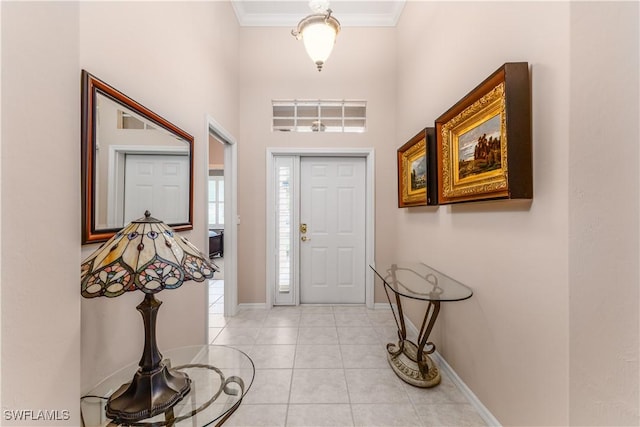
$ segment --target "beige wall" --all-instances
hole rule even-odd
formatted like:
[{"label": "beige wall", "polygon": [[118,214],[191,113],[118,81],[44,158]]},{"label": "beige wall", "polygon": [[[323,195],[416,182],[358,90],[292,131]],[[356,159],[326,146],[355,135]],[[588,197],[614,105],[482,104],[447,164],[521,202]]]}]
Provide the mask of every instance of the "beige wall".
[{"label": "beige wall", "polygon": [[[195,230],[185,234],[202,248],[205,234],[206,113],[239,139],[239,266],[239,302],[265,302],[265,147],[375,147],[376,156],[376,259],[423,259],[474,288],[475,296],[469,301],[445,305],[439,323],[438,349],[503,425],[638,425],[638,83],[638,3],[408,3],[397,29],[345,28],[324,70],[320,74],[285,28],[239,28],[229,3],[55,3],[1,2],[2,33],[1,284],[2,409],[71,409],[72,419],[57,424],[79,425],[78,400],[80,394],[115,368],[139,358],[142,344],[141,320],[134,308],[141,298],[131,294],[115,299],[80,299],[78,265],[96,246],[80,247],[79,70],[85,68],[196,136]],[[396,148],[435,118],[505,61],[530,61],[533,86],[534,198],[531,203],[492,202],[430,208],[396,209]],[[369,131],[362,135],[270,133],[271,98],[359,98],[369,100]],[[204,342],[204,286],[190,282],[177,291],[162,293],[163,306],[159,316],[160,348]]]},{"label": "beige wall", "polygon": [[224,144],[216,139],[210,134],[208,138],[209,148],[209,159],[208,164],[210,169],[220,169],[224,167]]},{"label": "beige wall", "polygon": [[[248,28],[241,29],[240,48],[240,129],[238,151],[238,211],[240,216],[238,265],[242,266],[238,273],[238,298],[240,303],[265,303],[266,257],[266,216],[265,212],[266,148],[271,147],[317,148],[322,147],[371,147],[375,149],[376,165],[375,187],[376,209],[376,258],[381,259],[391,255],[395,246],[396,176],[395,164],[388,161],[395,158],[397,144],[395,140],[395,30],[391,28],[343,28],[333,51],[322,72],[318,72],[306,54],[303,44],[295,39],[286,28]],[[271,132],[272,99],[358,99],[367,101],[367,132],[358,134]],[[385,298],[378,292],[377,298]]]},{"label": "beige wall", "polygon": [[[620,3],[578,3],[571,4],[571,64],[570,107],[569,220],[569,333],[569,363],[570,367],[569,412],[571,424],[579,426],[604,426],[639,425],[639,319],[639,200],[638,196],[639,180],[638,164],[640,133],[639,127],[640,107],[639,57],[640,53],[640,8],[638,2]],[[596,33],[591,30],[596,25],[603,29]]]},{"label": "beige wall", "polygon": [[[82,301],[79,291],[79,264],[97,245],[80,246],[80,69],[86,69],[195,136],[195,188],[194,231],[184,234],[199,247],[204,247],[205,188],[207,169],[207,134],[205,118],[208,114],[232,133],[237,133],[237,44],[239,28],[229,2],[146,2],[134,3],[112,2],[2,3],[2,148],[2,381],[3,409],[69,409],[72,417],[68,425],[79,425],[78,401],[80,394],[117,368],[139,359],[142,347],[142,320],[135,308],[142,296],[129,294],[113,300],[102,298]],[[158,338],[161,349],[205,342],[206,289],[202,284],[186,283],[180,290],[161,293],[164,303],[158,319]]]},{"label": "beige wall", "polygon": [[[503,425],[637,425],[638,403],[638,127],[638,22],[636,5],[583,6],[566,3],[410,3],[406,5],[398,27],[398,138],[405,137],[440,115],[505,61],[528,61],[531,65],[533,133],[534,199],[530,202],[500,201],[398,211],[398,257],[416,256],[474,288],[474,297],[466,302],[445,305],[440,320],[439,351]],[[624,166],[614,174],[595,172],[611,146],[613,164]],[[608,119],[634,125],[616,127],[617,134],[598,137]],[[586,38],[596,25],[602,30]],[[603,34],[609,34],[602,42],[594,43]]]},{"label": "beige wall", "polygon": [[[80,247],[80,172],[79,129],[80,72],[78,57],[78,5],[74,3],[2,3],[2,188],[2,269],[0,277],[2,288],[2,379],[2,409],[69,410],[71,418],[66,421],[47,423],[54,425],[79,425],[78,401],[80,394],[80,369],[81,340],[79,279]],[[22,424],[6,418],[2,413],[3,425],[18,425]],[[21,425],[34,425],[34,421],[28,420]]]},{"label": "beige wall", "polygon": [[[208,169],[208,132],[205,118],[208,113],[233,134],[237,133],[237,79],[236,75],[238,27],[231,5],[225,2],[99,2],[80,2],[80,66],[102,79],[194,136],[194,185],[194,229],[184,235],[204,251],[206,201],[204,196]],[[143,297],[136,292],[111,300],[100,298],[82,301],[82,386],[84,391],[123,363],[138,361],[142,350],[143,338],[142,320],[135,307]],[[163,292],[158,296],[164,303],[158,315],[158,343],[161,349],[184,345],[204,343],[206,339],[206,288],[202,283],[188,282],[178,290]],[[82,255],[87,256],[96,246],[85,246]]]},{"label": "beige wall", "polygon": [[[2,102],[0,102],[0,242],[2,241],[2,165],[2,143],[1,145],[2,137],[2,122],[3,118],[2,113]],[[1,278],[2,270],[2,244],[0,243],[0,308],[2,303],[2,288],[1,284],[2,282]],[[0,355],[2,355],[2,316],[0,312]],[[1,368],[0,371],[0,407],[2,407],[2,379]],[[2,31],[0,31],[0,68],[2,63]],[[2,100],[2,80],[0,77],[0,100]],[[2,8],[0,5],[0,24],[2,21]]]}]

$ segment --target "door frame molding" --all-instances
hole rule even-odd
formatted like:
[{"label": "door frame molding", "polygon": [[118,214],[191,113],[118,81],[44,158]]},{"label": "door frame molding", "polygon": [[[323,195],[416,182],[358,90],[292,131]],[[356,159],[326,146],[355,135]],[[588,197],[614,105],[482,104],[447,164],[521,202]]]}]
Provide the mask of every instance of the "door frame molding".
[{"label": "door frame molding", "polygon": [[[238,220],[237,195],[238,191],[237,178],[237,161],[238,151],[237,142],[233,136],[228,132],[215,120],[207,114],[206,119],[206,151],[203,159],[206,174],[204,190],[205,196],[205,241],[208,249],[209,236],[208,231],[208,195],[209,135],[211,134],[224,144],[225,215],[224,236],[224,251],[225,255],[224,266],[224,316],[234,316],[238,310],[237,273],[238,243],[237,228]],[[205,300],[207,313],[207,332],[208,330],[208,296]]]},{"label": "door frame molding", "polygon": [[[267,148],[266,159],[266,251],[266,309],[273,306],[275,287],[275,266],[269,261],[276,258],[275,243],[275,228],[271,225],[275,224],[275,183],[273,171],[274,165],[275,156],[318,157],[364,157],[366,165],[365,190],[366,194],[365,209],[366,220],[365,233],[365,304],[369,309],[374,309],[374,278],[373,271],[366,266],[373,264],[375,257],[375,152],[373,148],[301,148],[297,147],[287,148]],[[299,306],[299,289],[295,289],[295,303]],[[298,279],[295,286],[299,287]]]}]

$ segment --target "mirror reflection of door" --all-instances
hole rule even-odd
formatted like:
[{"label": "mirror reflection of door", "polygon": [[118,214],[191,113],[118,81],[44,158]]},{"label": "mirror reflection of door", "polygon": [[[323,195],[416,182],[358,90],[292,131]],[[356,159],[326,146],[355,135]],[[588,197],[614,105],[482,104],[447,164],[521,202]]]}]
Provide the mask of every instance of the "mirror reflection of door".
[{"label": "mirror reflection of door", "polygon": [[[145,204],[153,216],[172,226],[190,223],[190,144],[186,139],[161,127],[139,113],[104,94],[98,91],[96,95],[95,139],[94,178],[94,190],[95,197],[93,209],[94,221],[97,230],[108,229],[119,229],[129,222],[142,217],[145,209],[139,210]],[[144,164],[138,162],[146,155],[157,156],[155,162],[160,162],[162,156],[168,157],[162,161],[165,166],[156,165],[152,168],[148,157]],[[159,183],[152,184],[148,181],[150,176],[160,179]],[[179,162],[180,171],[174,169],[173,161]],[[161,188],[167,188],[167,195],[161,192]],[[125,185],[125,171],[129,178]],[[136,164],[136,169],[125,170]]]},{"label": "mirror reflection of door", "polygon": [[178,223],[188,217],[189,171],[189,156],[142,154],[126,154],[125,159],[124,224],[142,217],[147,209],[153,216],[167,223]]}]

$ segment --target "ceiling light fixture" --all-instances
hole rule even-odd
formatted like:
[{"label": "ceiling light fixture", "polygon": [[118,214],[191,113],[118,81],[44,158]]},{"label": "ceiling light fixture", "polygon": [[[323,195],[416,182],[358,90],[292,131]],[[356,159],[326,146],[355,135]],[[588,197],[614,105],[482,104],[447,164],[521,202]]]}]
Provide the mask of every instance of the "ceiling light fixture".
[{"label": "ceiling light fixture", "polygon": [[309,6],[314,13],[302,19],[298,24],[297,28],[291,31],[292,35],[298,40],[302,39],[306,50],[308,54],[317,66],[318,71],[322,71],[323,64],[328,58],[332,51],[337,36],[340,30],[340,24],[338,20],[331,15],[332,11],[329,7],[329,3],[325,1],[310,0]]}]

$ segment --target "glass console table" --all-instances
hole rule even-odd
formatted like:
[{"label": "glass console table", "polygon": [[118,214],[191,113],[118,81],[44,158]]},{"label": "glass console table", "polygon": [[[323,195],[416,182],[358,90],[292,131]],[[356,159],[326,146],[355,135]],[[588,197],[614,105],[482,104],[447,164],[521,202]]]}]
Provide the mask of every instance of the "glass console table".
[{"label": "glass console table", "polygon": [[[438,368],[429,356],[435,351],[435,345],[428,340],[440,310],[440,303],[444,302],[465,300],[471,297],[473,293],[471,289],[460,283],[422,263],[400,263],[396,264],[378,264],[370,267],[383,282],[385,291],[395,319],[398,331],[398,343],[387,343],[387,358],[392,368],[399,377],[406,382],[418,387],[432,387],[440,384],[440,374]],[[425,301],[426,305],[424,317],[420,327],[416,343],[408,339],[402,305],[403,298]]]},{"label": "glass console table", "polygon": [[[255,370],[252,360],[243,352],[234,348],[220,345],[207,345],[203,346],[183,347],[171,350],[163,351],[164,360],[173,368],[187,373],[192,381],[190,392],[170,410],[163,414],[128,425],[145,427],[178,426],[198,427],[211,425],[220,426],[237,408],[253,382]],[[105,416],[105,405],[109,396],[123,384],[129,382],[138,368],[137,362],[119,370],[101,382],[81,399],[81,417],[83,426],[107,426],[112,427],[120,425]]]}]

